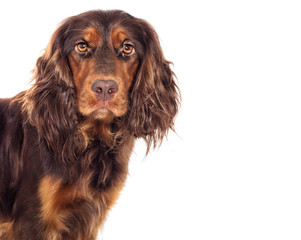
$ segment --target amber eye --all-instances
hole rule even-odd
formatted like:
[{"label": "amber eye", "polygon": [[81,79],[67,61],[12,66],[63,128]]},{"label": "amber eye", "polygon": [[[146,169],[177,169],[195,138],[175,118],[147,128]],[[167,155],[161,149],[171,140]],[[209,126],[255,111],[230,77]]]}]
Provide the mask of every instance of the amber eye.
[{"label": "amber eye", "polygon": [[123,49],[122,50],[124,54],[129,55],[133,53],[134,52],[134,48],[131,44],[127,43],[124,43],[123,45]]},{"label": "amber eye", "polygon": [[83,53],[87,51],[88,49],[87,44],[84,42],[79,42],[81,43],[77,43],[76,48],[77,51],[81,53]]}]

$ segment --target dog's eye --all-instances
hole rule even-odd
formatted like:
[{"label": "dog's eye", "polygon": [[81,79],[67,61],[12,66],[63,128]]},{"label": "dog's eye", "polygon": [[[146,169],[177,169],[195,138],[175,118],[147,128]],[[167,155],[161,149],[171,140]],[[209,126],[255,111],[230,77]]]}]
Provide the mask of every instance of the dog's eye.
[{"label": "dog's eye", "polygon": [[131,44],[127,43],[124,43],[123,45],[123,49],[122,50],[124,54],[129,55],[133,53],[134,52],[134,48]]},{"label": "dog's eye", "polygon": [[83,42],[79,42],[78,44],[77,42],[76,49],[77,51],[81,53],[87,52],[88,48],[87,43]]}]

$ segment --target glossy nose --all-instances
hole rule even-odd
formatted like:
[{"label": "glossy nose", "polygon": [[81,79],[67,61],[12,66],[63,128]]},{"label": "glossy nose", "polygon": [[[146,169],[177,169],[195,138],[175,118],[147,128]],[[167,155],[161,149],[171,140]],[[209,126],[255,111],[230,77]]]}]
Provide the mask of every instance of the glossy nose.
[{"label": "glossy nose", "polygon": [[114,95],[117,93],[119,88],[117,82],[113,80],[97,80],[92,83],[91,90],[95,93],[96,97],[100,100],[105,101],[113,99]]}]

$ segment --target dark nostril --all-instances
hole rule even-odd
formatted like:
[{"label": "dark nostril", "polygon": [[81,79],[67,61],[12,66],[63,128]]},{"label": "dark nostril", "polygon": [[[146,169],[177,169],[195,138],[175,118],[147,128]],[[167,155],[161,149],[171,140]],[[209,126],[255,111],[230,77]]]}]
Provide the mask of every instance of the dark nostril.
[{"label": "dark nostril", "polygon": [[97,80],[92,83],[91,90],[96,93],[95,94],[97,98],[104,101],[109,100],[111,100],[114,96],[115,93],[117,93],[119,88],[117,82],[113,80]]}]

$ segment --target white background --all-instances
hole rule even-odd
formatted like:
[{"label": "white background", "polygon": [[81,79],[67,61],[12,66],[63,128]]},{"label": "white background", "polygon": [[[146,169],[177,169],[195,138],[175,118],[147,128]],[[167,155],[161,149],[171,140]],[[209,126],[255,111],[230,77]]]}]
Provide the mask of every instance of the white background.
[{"label": "white background", "polygon": [[161,0],[135,1],[87,1],[37,1],[28,0],[24,1],[5,1],[0,5],[0,97],[9,97],[29,87],[30,73],[38,56],[46,46],[51,35],[61,20],[69,16],[91,9],[122,9],[137,17],[147,19],[158,32],[166,58],[174,63],[174,68],[183,97],[182,105],[176,124],[177,134],[171,133],[160,149],[145,157],[145,145],[139,141],[132,157],[128,181],[117,204],[110,213],[104,228],[100,233],[99,239],[110,240],[122,239],[135,240],[164,240],[185,239],[189,240],[252,239],[301,239],[301,108],[301,9],[297,1],[284,0],[224,1],[220,0],[202,1],[166,1]]}]

